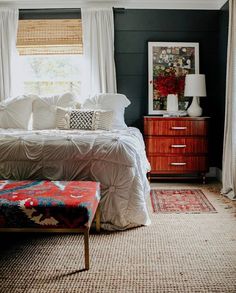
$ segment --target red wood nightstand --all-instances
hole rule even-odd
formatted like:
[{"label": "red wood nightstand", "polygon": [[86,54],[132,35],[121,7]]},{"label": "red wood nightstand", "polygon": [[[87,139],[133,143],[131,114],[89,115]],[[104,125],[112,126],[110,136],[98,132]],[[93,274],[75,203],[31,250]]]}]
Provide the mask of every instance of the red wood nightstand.
[{"label": "red wood nightstand", "polygon": [[205,174],[208,170],[208,123],[209,117],[168,117],[146,116],[144,118],[144,133],[147,156],[151,165],[151,171],[149,174],[149,178],[159,177],[169,177],[174,174],[183,177],[183,175],[193,175],[202,176],[203,181],[205,184]]}]

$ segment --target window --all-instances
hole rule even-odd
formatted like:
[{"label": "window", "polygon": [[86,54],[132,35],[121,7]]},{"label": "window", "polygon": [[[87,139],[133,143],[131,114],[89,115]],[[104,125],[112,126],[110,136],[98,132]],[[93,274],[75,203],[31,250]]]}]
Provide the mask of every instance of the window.
[{"label": "window", "polygon": [[50,95],[69,91],[79,95],[81,86],[82,64],[82,52],[83,48],[82,43],[82,32],[81,19],[33,19],[28,20],[19,20],[17,40],[17,47],[21,60],[24,65],[24,90],[25,94]]}]

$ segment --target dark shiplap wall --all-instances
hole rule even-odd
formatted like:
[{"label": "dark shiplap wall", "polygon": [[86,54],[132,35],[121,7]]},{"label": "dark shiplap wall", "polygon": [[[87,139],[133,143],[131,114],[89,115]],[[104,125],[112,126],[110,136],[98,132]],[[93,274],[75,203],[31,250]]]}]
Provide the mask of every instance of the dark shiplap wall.
[{"label": "dark shiplap wall", "polygon": [[[212,126],[218,118],[216,103],[216,97],[219,92],[218,74],[219,45],[219,20],[220,12],[215,10],[143,10],[128,9],[121,12],[115,11],[115,53],[117,76],[118,92],[126,94],[131,101],[131,105],[126,110],[126,121],[128,125],[133,125],[142,129],[142,116],[148,114],[148,55],[147,51],[148,41],[199,42],[200,50],[200,73],[206,73],[207,94],[207,98],[201,98],[201,104],[204,110],[203,115],[212,117]],[[211,132],[210,139],[210,149],[211,153],[210,162],[210,166],[215,166],[217,161],[216,157],[219,152],[215,147],[215,143],[220,139]],[[222,136],[222,132],[218,135]]]},{"label": "dark shiplap wall", "polygon": [[218,119],[216,119],[215,129],[217,129],[216,139],[219,138],[216,141],[217,150],[216,155],[216,166],[222,169],[222,162],[223,142],[223,138],[225,111],[225,89],[227,56],[227,49],[228,29],[229,7],[228,1],[222,8],[219,13],[220,13],[219,20],[219,91],[216,97],[215,102],[215,111],[217,114]]}]

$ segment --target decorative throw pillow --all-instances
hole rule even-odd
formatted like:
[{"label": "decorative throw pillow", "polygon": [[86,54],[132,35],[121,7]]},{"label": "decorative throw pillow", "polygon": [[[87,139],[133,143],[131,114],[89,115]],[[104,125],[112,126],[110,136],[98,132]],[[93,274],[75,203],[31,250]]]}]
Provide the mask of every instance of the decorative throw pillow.
[{"label": "decorative throw pillow", "polygon": [[84,103],[82,108],[90,109],[97,110],[95,109],[109,110],[114,112],[113,123],[112,128],[115,129],[123,129],[128,127],[125,123],[124,118],[124,114],[125,108],[129,106],[130,105],[130,101],[129,100],[125,95],[121,94],[112,94],[106,93],[108,94],[98,94],[90,98],[86,99]]},{"label": "decorative throw pillow", "polygon": [[28,129],[28,127],[30,119],[32,112],[32,104],[33,96],[28,96],[22,95],[24,96],[20,96],[13,99],[6,100],[0,103],[0,128],[5,128],[24,129]]},{"label": "decorative throw pillow", "polygon": [[112,127],[113,116],[113,112],[111,111],[95,110],[87,110],[83,109],[79,110],[75,109],[69,110],[58,107],[57,109],[56,122],[56,126],[60,129],[70,129],[93,130],[101,129],[106,130],[110,130]]},{"label": "decorative throw pillow", "polygon": [[105,130],[111,130],[113,126],[114,111],[106,110],[96,110],[98,118],[98,129]]},{"label": "decorative throw pillow", "polygon": [[72,110],[69,115],[69,127],[70,129],[74,129],[93,130],[97,128],[97,127],[95,124],[96,118],[96,114],[95,112],[91,110],[85,111]]},{"label": "decorative throw pillow", "polygon": [[73,94],[69,93],[66,93],[62,95],[57,95],[49,97],[38,97],[34,100],[33,105],[33,129],[39,130],[42,129],[51,129],[56,128],[56,119],[57,107],[72,108],[79,107],[78,102]]}]

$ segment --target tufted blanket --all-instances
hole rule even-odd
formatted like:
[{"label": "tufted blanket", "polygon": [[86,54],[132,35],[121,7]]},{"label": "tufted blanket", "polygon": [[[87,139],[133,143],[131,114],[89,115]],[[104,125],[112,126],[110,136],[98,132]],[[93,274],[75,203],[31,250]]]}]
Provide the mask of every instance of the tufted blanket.
[{"label": "tufted blanket", "polygon": [[130,127],[124,130],[102,131],[103,130],[92,131],[70,130],[49,130],[33,131],[4,129],[0,129],[0,178],[21,180],[22,179],[78,180],[93,180],[101,183],[101,199],[100,203],[102,227],[108,230],[121,230],[141,225],[148,225],[150,221],[147,210],[146,203],[146,197],[149,192],[149,184],[146,177],[146,174],[150,167],[146,157],[145,148],[142,136],[138,129]]}]

